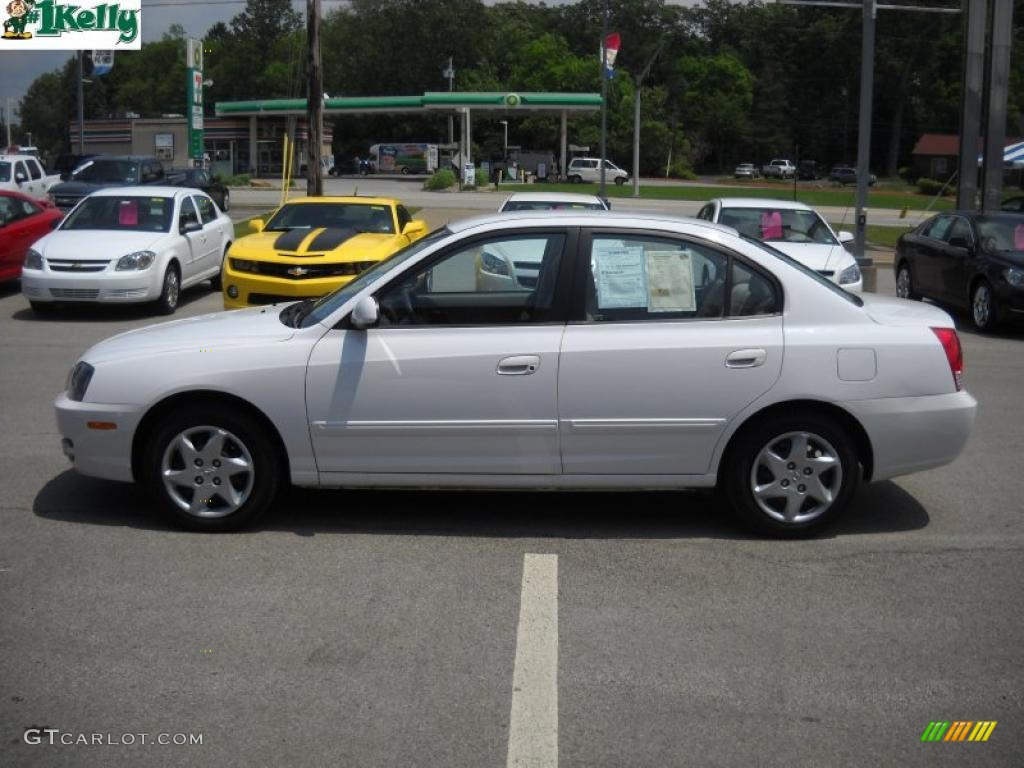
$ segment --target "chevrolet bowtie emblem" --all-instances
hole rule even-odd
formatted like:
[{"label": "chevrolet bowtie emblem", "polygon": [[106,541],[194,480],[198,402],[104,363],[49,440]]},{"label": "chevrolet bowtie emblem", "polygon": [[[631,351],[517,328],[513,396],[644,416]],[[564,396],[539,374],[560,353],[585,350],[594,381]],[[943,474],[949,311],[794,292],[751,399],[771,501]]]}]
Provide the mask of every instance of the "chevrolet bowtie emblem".
[{"label": "chevrolet bowtie emblem", "polygon": [[310,271],[305,268],[300,266],[296,266],[288,269],[288,274],[295,276],[302,276],[308,273]]}]

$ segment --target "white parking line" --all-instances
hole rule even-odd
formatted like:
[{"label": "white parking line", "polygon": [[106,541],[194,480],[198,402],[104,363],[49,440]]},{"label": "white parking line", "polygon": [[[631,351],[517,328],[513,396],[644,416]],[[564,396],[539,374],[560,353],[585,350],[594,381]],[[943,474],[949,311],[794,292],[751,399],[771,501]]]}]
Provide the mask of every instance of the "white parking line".
[{"label": "white parking line", "polygon": [[558,653],[558,594],[557,555],[524,554],[519,622],[517,632],[507,763],[508,768],[555,768],[558,763],[558,706],[557,683]]}]

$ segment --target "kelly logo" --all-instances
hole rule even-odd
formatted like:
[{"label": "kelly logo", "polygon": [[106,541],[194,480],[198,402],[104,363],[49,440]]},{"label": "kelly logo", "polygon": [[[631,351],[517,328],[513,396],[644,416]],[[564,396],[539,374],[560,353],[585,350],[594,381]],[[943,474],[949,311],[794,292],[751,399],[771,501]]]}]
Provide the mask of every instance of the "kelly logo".
[{"label": "kelly logo", "polygon": [[921,736],[921,742],[935,742],[939,741],[952,742],[981,742],[988,741],[998,721],[931,721]]},{"label": "kelly logo", "polygon": [[6,17],[3,23],[3,34],[0,38],[0,50],[13,49],[29,50],[36,49],[139,49],[141,45],[141,0],[123,0],[119,2],[99,2],[87,0],[76,4],[50,0],[10,0],[5,7]]}]

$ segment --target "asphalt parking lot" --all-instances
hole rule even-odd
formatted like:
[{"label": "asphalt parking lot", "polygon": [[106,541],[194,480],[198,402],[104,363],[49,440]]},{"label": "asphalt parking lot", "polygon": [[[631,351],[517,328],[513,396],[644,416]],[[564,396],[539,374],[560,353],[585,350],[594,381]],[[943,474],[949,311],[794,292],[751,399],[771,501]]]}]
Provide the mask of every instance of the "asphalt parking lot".
[{"label": "asphalt parking lot", "polygon": [[[145,308],[70,309],[45,320],[36,318],[14,286],[0,287],[0,622],[0,765],[445,766],[551,765],[552,752],[562,766],[702,766],[1019,765],[1024,751],[1024,528],[1020,498],[1024,334],[1018,329],[990,338],[963,331],[967,387],[980,402],[975,432],[962,458],[948,467],[863,488],[846,518],[824,538],[800,542],[757,541],[732,525],[707,495],[682,493],[542,494],[292,491],[249,533],[209,537],[170,530],[133,486],[77,477],[61,453],[51,405],[71,364],[95,340],[156,321]],[[998,721],[986,743],[921,743],[922,731],[934,720]],[[220,298],[203,287],[183,293],[179,318],[220,310]],[[49,745],[44,730],[90,735],[133,744]],[[202,745],[141,744],[141,734],[202,734]],[[893,293],[892,277],[883,270],[878,290]],[[42,744],[26,744],[26,728],[43,734]]]}]

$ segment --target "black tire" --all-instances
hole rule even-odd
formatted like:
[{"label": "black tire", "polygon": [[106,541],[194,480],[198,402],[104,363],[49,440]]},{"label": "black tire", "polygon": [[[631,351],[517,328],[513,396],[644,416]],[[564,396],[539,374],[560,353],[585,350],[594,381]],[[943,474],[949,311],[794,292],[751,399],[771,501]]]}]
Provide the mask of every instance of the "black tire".
[{"label": "black tire", "polygon": [[[805,537],[818,533],[841,515],[855,492],[861,473],[853,440],[839,424],[826,416],[811,412],[770,416],[743,428],[725,458],[719,477],[720,486],[734,511],[744,524],[761,534],[783,538]],[[812,490],[813,479],[804,480],[808,468],[820,481],[819,488],[828,487],[833,500],[821,511]],[[781,477],[775,475],[759,458],[773,443],[780,461],[781,472],[791,474]],[[790,451],[797,451],[797,443],[786,436],[792,433],[806,434],[809,448],[804,459],[792,453],[782,456],[788,443]],[[767,496],[775,491],[778,496],[761,501],[772,513],[763,508],[754,495],[755,479],[763,484]],[[822,459],[812,455],[815,449],[821,449],[821,456],[831,453],[836,460],[831,469],[821,469]],[[796,511],[792,520],[784,520],[788,498],[793,498]]]},{"label": "black tire", "polygon": [[[896,275],[896,287],[897,297],[913,300],[920,300],[921,296],[914,288],[912,272],[908,263],[905,261],[900,263]],[[905,280],[905,288],[902,287],[901,280]]]},{"label": "black tire", "polygon": [[[140,474],[143,487],[154,498],[160,511],[174,524],[188,530],[204,532],[225,532],[238,530],[250,525],[271,506],[281,484],[281,466],[279,457],[266,432],[257,421],[232,408],[209,404],[200,404],[176,409],[165,416],[147,438]],[[195,438],[203,435],[206,428],[223,430],[230,435],[224,442],[222,451],[214,455],[227,458],[240,456],[249,461],[252,477],[239,477],[240,473],[214,487],[213,482],[224,468],[214,468],[212,458],[200,467],[185,466],[190,476],[193,470],[205,483],[196,487],[211,495],[211,503],[203,506],[201,513],[193,514],[181,507],[165,484],[163,474],[165,457],[171,470],[185,465],[182,455],[170,446],[182,433],[189,433],[197,449],[201,445]],[[243,485],[244,500],[236,509],[220,516],[206,516],[220,514],[228,503],[220,494],[226,481]],[[175,489],[179,501],[185,500],[185,484]],[[202,442],[203,447],[210,447],[210,442]]]},{"label": "black tire", "polygon": [[616,177],[615,181],[614,182],[617,186],[621,186],[625,183],[626,179],[625,178],[620,176],[621,177]]},{"label": "black tire", "polygon": [[969,309],[972,323],[977,330],[984,333],[994,332],[999,327],[999,316],[996,296],[992,286],[985,278],[976,281],[971,290]]},{"label": "black tire", "polygon": [[219,292],[223,289],[223,283],[222,279],[223,275],[224,263],[226,259],[229,246],[225,248],[222,258],[220,269],[215,277],[211,278],[210,285],[212,291]]},{"label": "black tire", "polygon": [[176,310],[179,302],[180,294],[180,275],[176,266],[172,264],[168,266],[163,279],[161,294],[157,302],[157,307],[159,314],[166,315],[172,315]]},{"label": "black tire", "polygon": [[401,169],[401,174],[403,175],[407,175],[410,173],[410,169],[408,167],[404,166]]},{"label": "black tire", "polygon": [[56,304],[52,302],[42,302],[29,300],[31,308],[36,315],[43,317],[52,316],[56,310]]},{"label": "black tire", "polygon": [[220,205],[222,212],[228,212],[230,209],[230,194],[229,190],[225,190],[222,197],[221,206]]},{"label": "black tire", "polygon": [[577,184],[582,183],[582,178],[578,175],[571,175],[568,179],[570,183]]}]

